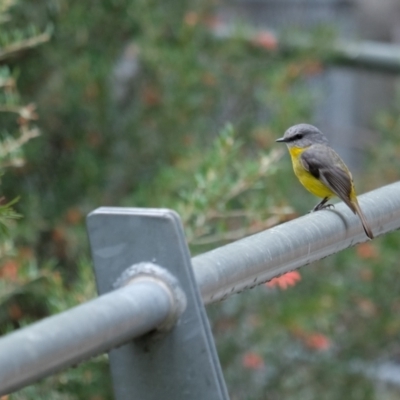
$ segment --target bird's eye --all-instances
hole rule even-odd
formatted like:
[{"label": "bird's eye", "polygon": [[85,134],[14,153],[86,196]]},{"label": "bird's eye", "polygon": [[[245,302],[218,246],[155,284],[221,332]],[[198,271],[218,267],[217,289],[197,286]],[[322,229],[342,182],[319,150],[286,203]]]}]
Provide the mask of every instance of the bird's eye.
[{"label": "bird's eye", "polygon": [[303,136],[303,134],[296,134],[295,136],[295,140],[301,139]]}]

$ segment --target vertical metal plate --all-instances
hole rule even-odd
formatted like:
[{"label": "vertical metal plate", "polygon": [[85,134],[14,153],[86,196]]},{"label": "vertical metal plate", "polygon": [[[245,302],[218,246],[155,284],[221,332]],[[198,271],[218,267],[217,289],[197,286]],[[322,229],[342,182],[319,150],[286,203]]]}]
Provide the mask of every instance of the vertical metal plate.
[{"label": "vertical metal plate", "polygon": [[190,256],[179,217],[175,212],[163,209],[109,208],[100,208],[88,215],[87,224],[99,295],[113,290],[113,284],[126,268],[140,262],[150,262],[155,263],[169,270],[178,280],[187,297],[187,308],[172,331],[165,336],[154,341],[136,340],[110,352],[110,362],[116,400],[140,400],[228,400],[228,396],[207,317],[199,293],[192,269]]}]

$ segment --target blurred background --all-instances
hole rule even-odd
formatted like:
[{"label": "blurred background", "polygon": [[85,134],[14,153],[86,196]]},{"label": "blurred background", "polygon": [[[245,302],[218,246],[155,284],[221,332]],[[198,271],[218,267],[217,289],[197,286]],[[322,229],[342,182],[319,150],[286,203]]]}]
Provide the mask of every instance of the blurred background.
[{"label": "blurred background", "polygon": [[[306,213],[319,201],[302,188],[294,176],[286,150],[274,142],[291,125],[302,122],[317,124],[352,170],[359,194],[398,180],[400,173],[399,67],[385,68],[352,63],[336,56],[336,43],[378,41],[381,46],[400,41],[400,3],[395,0],[171,0],[167,2],[148,0],[108,0],[100,1],[56,0],[0,0],[0,152],[1,184],[0,223],[0,334],[4,334],[96,296],[84,217],[98,206],[169,207],[179,211],[193,256]],[[400,393],[400,269],[398,265],[399,234],[395,232],[343,252],[207,308],[231,400],[292,399],[399,399]],[[8,399],[113,399],[107,358],[105,354],[1,399]],[[391,47],[395,58],[400,56],[400,47]]]}]

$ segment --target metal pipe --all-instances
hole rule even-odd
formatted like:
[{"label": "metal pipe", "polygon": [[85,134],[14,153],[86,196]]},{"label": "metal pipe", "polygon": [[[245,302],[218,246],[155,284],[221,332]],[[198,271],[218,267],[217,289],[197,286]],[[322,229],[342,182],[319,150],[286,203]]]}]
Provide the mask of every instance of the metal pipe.
[{"label": "metal pipe", "polygon": [[[321,52],[320,57],[324,62],[374,70],[381,72],[396,73],[400,73],[400,46],[395,43],[389,43],[373,41],[348,41],[339,40],[326,44],[325,53]],[[280,41],[278,46],[281,51],[293,51],[302,50],[309,51],[313,49],[313,42],[309,38],[298,36],[300,37],[288,39],[284,41]]]},{"label": "metal pipe", "polygon": [[[359,220],[349,209],[346,205],[340,203],[333,209],[311,213],[286,223],[195,257],[192,260],[195,276],[205,305],[224,298],[230,295],[255,286],[282,274],[333,254],[368,239],[365,235]],[[392,231],[400,227],[400,181],[373,191],[359,197],[360,205],[376,236]]]},{"label": "metal pipe", "polygon": [[1,338],[0,343],[0,396],[6,394],[65,368],[74,365],[87,358],[100,354],[148,332],[161,324],[168,318],[171,308],[171,297],[165,285],[159,284],[154,281],[140,280],[59,314],[45,319]]},{"label": "metal pipe", "polygon": [[342,42],[342,41],[335,45],[332,54],[332,62],[348,65],[360,66],[360,67],[373,69],[384,72],[400,73],[400,46],[397,44],[372,41],[348,42]]},{"label": "metal pipe", "polygon": [[[320,47],[319,57],[327,63],[331,63],[364,68],[385,72],[400,73],[400,46],[395,43],[391,43],[363,40],[365,41],[352,41],[334,40],[327,42],[323,53]],[[299,33],[295,36],[290,36],[286,38],[281,38],[276,32],[255,29],[250,26],[242,25],[237,29],[234,24],[228,24],[221,23],[213,28],[213,32],[216,37],[220,39],[240,39],[253,43],[257,43],[262,35],[266,35],[269,39],[271,48],[284,52],[288,52],[302,50],[309,51],[315,49],[315,41],[310,36]]]}]

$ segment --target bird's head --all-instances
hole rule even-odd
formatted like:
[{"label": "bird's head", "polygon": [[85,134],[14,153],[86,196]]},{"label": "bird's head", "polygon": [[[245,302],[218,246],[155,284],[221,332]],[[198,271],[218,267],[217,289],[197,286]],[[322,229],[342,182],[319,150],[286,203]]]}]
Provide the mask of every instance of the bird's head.
[{"label": "bird's head", "polygon": [[328,141],[326,137],[320,130],[313,126],[308,124],[299,124],[291,127],[286,131],[283,137],[276,140],[276,142],[281,142],[286,143],[288,147],[292,147],[305,148],[310,146],[314,144],[328,144]]}]

